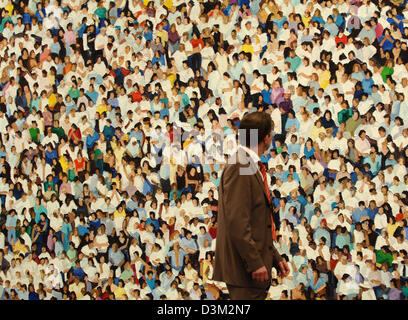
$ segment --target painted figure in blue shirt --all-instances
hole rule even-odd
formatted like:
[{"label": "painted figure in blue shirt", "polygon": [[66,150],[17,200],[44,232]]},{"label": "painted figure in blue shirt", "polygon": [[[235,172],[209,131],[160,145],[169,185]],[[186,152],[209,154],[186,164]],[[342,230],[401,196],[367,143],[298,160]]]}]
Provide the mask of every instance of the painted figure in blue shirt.
[{"label": "painted figure in blue shirt", "polygon": [[87,29],[86,18],[87,17],[83,18],[82,23],[78,30],[78,35],[81,39],[83,36],[83,35]]},{"label": "painted figure in blue shirt", "polygon": [[312,22],[314,22],[315,21],[324,26],[325,24],[325,22],[321,16],[316,16],[316,15],[312,17]]},{"label": "painted figure in blue shirt", "polygon": [[156,274],[152,272],[154,271],[149,270],[147,273],[146,283],[148,284],[149,288],[153,291],[155,289],[156,285]]},{"label": "painted figure in blue shirt", "polygon": [[114,132],[115,130],[111,124],[112,123],[110,119],[108,119],[106,124],[103,129],[103,133],[107,142],[110,143],[114,135]]},{"label": "painted figure in blue shirt", "polygon": [[397,116],[398,117],[401,111],[401,103],[400,99],[397,99],[392,102],[391,114],[391,118],[394,122]]},{"label": "painted figure in blue shirt", "polygon": [[287,199],[285,198],[281,198],[280,201],[279,216],[279,220],[282,222],[289,213],[289,209],[290,207],[287,203]]},{"label": "painted figure in blue shirt", "polygon": [[292,223],[294,227],[298,225],[299,223],[299,219],[298,212],[297,208],[293,205],[289,205],[289,209],[288,212],[284,218],[288,220],[288,222]]},{"label": "painted figure in blue shirt", "polygon": [[[304,211],[304,207],[307,203],[307,201],[305,197],[296,191],[295,190],[296,202],[300,204],[300,206],[301,206],[299,210]],[[295,195],[292,195],[292,191],[289,195],[291,197]],[[300,179],[299,182],[300,184]]]},{"label": "painted figure in blue shirt", "polygon": [[35,215],[35,222],[39,224],[41,212],[47,214],[47,209],[39,202],[41,202],[40,198],[37,197],[36,200],[36,202],[33,209],[34,209]]},{"label": "painted figure in blue shirt", "polygon": [[299,143],[289,143],[287,147],[287,151],[290,156],[293,154],[297,154],[299,157],[300,153],[300,149],[301,147]]},{"label": "painted figure in blue shirt", "polygon": [[280,255],[282,255],[284,254],[288,256],[290,255],[290,253],[288,245],[283,241],[282,236],[283,235],[279,235],[277,236],[277,240],[278,241],[274,242],[275,247],[278,251]]},{"label": "painted figure in blue shirt", "polygon": [[370,97],[373,102],[374,105],[376,105],[381,102],[382,102],[382,98],[379,92],[379,88],[378,85],[374,84],[371,87],[372,90],[371,95]]},{"label": "painted figure in blue shirt", "polygon": [[156,285],[154,289],[153,291],[152,289],[152,293],[154,300],[160,300],[160,298],[161,296],[166,294],[166,291],[161,287],[161,283],[160,280],[156,280]]},{"label": "painted figure in blue shirt", "polygon": [[318,242],[322,237],[326,239],[326,243],[331,243],[331,239],[330,234],[326,229],[327,222],[326,224],[326,219],[323,218],[320,222],[320,223],[319,227],[317,227],[313,236],[313,240],[316,242]]},{"label": "painted figure in blue shirt", "polygon": [[295,168],[293,165],[290,165],[287,171],[284,172],[282,180],[284,182],[295,180],[299,182],[300,184],[300,178],[298,174],[296,173]]},{"label": "painted figure in blue shirt", "polygon": [[109,96],[108,103],[110,105],[114,108],[118,108],[119,106],[119,102],[117,98],[115,97],[114,92],[111,92]]},{"label": "painted figure in blue shirt", "polygon": [[181,247],[180,249],[180,245],[179,241],[176,241],[173,246],[173,250],[172,250],[168,253],[168,257],[169,257],[171,267],[176,270],[179,271],[184,267],[184,259],[187,253]]},{"label": "painted figure in blue shirt", "polygon": [[15,231],[17,223],[17,215],[15,210],[13,209],[12,209],[7,216],[5,226],[7,230],[7,237],[8,241],[10,244],[14,244],[16,241],[16,233]]},{"label": "painted figure in blue shirt", "polygon": [[[150,216],[146,221],[146,225],[150,223],[154,226],[154,230],[158,230],[159,228],[159,223],[157,219],[155,219],[155,214],[154,212],[150,212]],[[157,208],[157,205],[156,206]]]},{"label": "painted figure in blue shirt", "polygon": [[295,287],[296,287],[301,283],[303,283],[306,289],[309,288],[310,284],[310,281],[307,275],[307,270],[308,268],[306,264],[303,264],[298,271],[299,272],[295,272],[294,277]]},{"label": "painted figure in blue shirt", "polygon": [[161,287],[166,291],[169,289],[171,284],[175,278],[176,277],[173,273],[171,269],[168,269],[166,272],[162,272],[160,275]]},{"label": "painted figure in blue shirt", "polygon": [[38,223],[40,234],[38,239],[37,240],[38,248],[41,249],[41,248],[46,246],[49,230],[49,226],[50,222],[45,213],[42,213],[40,216],[40,222]]},{"label": "painted figure in blue shirt", "polygon": [[287,18],[280,13],[279,12],[274,16],[277,18],[273,19],[273,23],[277,25],[278,29],[279,32],[283,25],[283,23],[287,21]]},{"label": "painted figure in blue shirt", "polygon": [[312,97],[310,102],[310,100],[309,99],[307,106],[306,105],[306,110],[311,113],[313,113],[314,109],[318,108],[319,110],[320,106],[316,97]]},{"label": "painted figure in blue shirt", "polygon": [[28,288],[29,292],[29,296],[28,300],[39,300],[39,295],[35,291],[34,285],[31,283],[30,283]]},{"label": "painted figure in blue shirt", "polygon": [[387,27],[386,29],[385,27],[383,35],[380,37],[378,41],[380,46],[383,50],[384,52],[386,51],[390,51],[394,48],[394,44],[395,40],[391,35],[390,31]]},{"label": "painted figure in blue shirt", "polygon": [[283,167],[281,165],[278,169],[277,167],[276,170],[274,174],[273,173],[273,177],[275,177],[275,179],[282,179],[283,182],[283,174],[284,174],[281,168]]},{"label": "painted figure in blue shirt", "polygon": [[[392,24],[397,25],[398,28],[400,29],[401,33],[404,33],[404,23],[408,22],[408,21],[403,15],[399,14],[398,13],[396,7],[393,7],[391,10],[387,11],[387,22],[389,22],[391,26]],[[385,31],[384,29],[384,33],[385,35]]]},{"label": "painted figure in blue shirt", "polygon": [[195,239],[192,238],[192,234],[191,232],[187,232],[184,238],[181,239],[180,244],[181,248],[188,253],[195,253],[198,249]]},{"label": "painted figure in blue shirt", "polygon": [[153,35],[152,31],[148,28],[145,28],[143,32],[143,34],[142,34],[146,41],[152,41],[153,39]]},{"label": "painted figure in blue shirt", "polygon": [[370,170],[375,177],[381,169],[382,161],[382,156],[375,153],[376,152],[371,152],[370,155],[366,156],[363,161],[364,164],[369,164],[370,166]]},{"label": "painted figure in blue shirt", "polygon": [[244,4],[247,9],[250,5],[250,0],[238,0],[238,6],[241,8],[243,8]]},{"label": "painted figure in blue shirt", "polygon": [[152,195],[153,191],[153,187],[151,183],[147,178],[145,173],[143,173],[143,178],[144,180],[143,185],[143,189],[142,193],[145,195],[147,195],[147,193],[151,193]]},{"label": "painted figure in blue shirt", "polygon": [[335,242],[335,246],[340,247],[338,248],[343,249],[343,247],[347,245],[349,248],[350,246],[351,240],[346,227],[339,228],[341,233],[337,235]]},{"label": "painted figure in blue shirt", "polygon": [[377,206],[375,201],[373,200],[372,199],[369,203],[369,207],[367,208],[368,212],[368,213],[370,220],[374,221],[376,215],[377,215],[379,208]]},{"label": "painted figure in blue shirt", "polygon": [[337,36],[339,29],[339,28],[336,23],[334,23],[333,17],[329,16],[327,20],[327,22],[324,27],[324,30],[326,30],[331,34],[329,35],[333,37]]},{"label": "painted figure in blue shirt", "polygon": [[307,103],[309,99],[308,100],[307,93],[304,91],[302,91],[302,95],[301,96],[297,96],[292,99],[293,109],[295,112],[295,113],[299,111],[301,106],[305,106]]},{"label": "painted figure in blue shirt", "polygon": [[365,79],[365,75],[363,71],[359,70],[360,69],[356,67],[353,71],[351,75],[351,79],[354,80],[360,81],[360,82]]},{"label": "painted figure in blue shirt", "polygon": [[69,219],[66,215],[63,220],[63,223],[61,231],[62,240],[65,252],[69,250],[70,237],[72,232],[72,226],[70,222],[69,223]]},{"label": "painted figure in blue shirt", "polygon": [[292,49],[289,53],[289,55],[285,60],[285,62],[290,62],[290,68],[294,73],[298,69],[302,62],[300,57],[296,55],[295,50]]},{"label": "painted figure in blue shirt", "polygon": [[366,209],[364,201],[360,201],[358,204],[359,206],[352,214],[352,219],[354,224],[357,223],[361,222],[365,220],[369,219],[369,216],[367,208]]},{"label": "painted figure in blue shirt", "polygon": [[98,141],[100,136],[98,132],[95,130],[91,130],[93,131],[92,135],[90,134],[87,135],[86,140],[86,146],[88,150],[92,150],[93,147],[96,141]]},{"label": "painted figure in blue shirt", "polygon": [[162,119],[162,120],[166,117],[164,116],[169,116],[169,110],[165,103],[162,104],[162,109],[158,112],[160,112],[160,119]]},{"label": "painted figure in blue shirt", "polygon": [[299,250],[294,256],[293,255],[292,261],[297,269],[299,270],[302,265],[308,263],[306,254],[305,256],[302,256]]},{"label": "painted figure in blue shirt", "polygon": [[197,240],[199,247],[203,247],[204,241],[206,238],[209,242],[209,245],[211,245],[212,240],[213,240],[210,234],[207,232],[205,227],[203,226],[201,227],[200,228],[200,232],[198,236]]},{"label": "painted figure in blue shirt", "polygon": [[261,92],[264,103],[268,104],[267,105],[271,104],[271,95],[272,91],[269,84],[265,84],[265,87]]},{"label": "painted figure in blue shirt", "polygon": [[[62,252],[64,252],[64,247],[62,243],[62,242],[57,240],[55,243],[55,247],[54,249],[55,255],[60,258],[61,258]],[[53,237],[56,239],[56,236]]]},{"label": "painted figure in blue shirt", "polygon": [[89,86],[89,90],[86,91],[85,95],[90,99],[91,99],[94,104],[96,104],[98,96],[99,96],[98,92],[95,91],[94,88],[93,84],[90,84]]},{"label": "painted figure in blue shirt", "polygon": [[85,224],[85,219],[81,218],[83,219],[80,219],[80,225],[78,227],[78,232],[79,236],[83,237],[85,234],[89,234],[89,232],[88,228]]},{"label": "painted figure in blue shirt", "polygon": [[291,129],[293,125],[297,133],[299,130],[299,128],[300,124],[298,120],[295,116],[295,114],[293,110],[290,110],[288,113],[288,117],[285,125],[285,129],[288,133]]},{"label": "painted figure in blue shirt", "polygon": [[109,260],[111,264],[115,267],[120,267],[124,264],[125,260],[125,257],[121,250],[119,250],[118,245],[117,243],[113,243],[111,248],[109,249],[108,254]]},{"label": "painted figure in blue shirt", "polygon": [[280,202],[280,195],[274,191],[272,191],[272,202],[275,209],[275,210],[279,210]]},{"label": "painted figure in blue shirt", "polygon": [[138,213],[139,219],[142,220],[146,220],[148,218],[147,213],[144,207],[144,203],[142,202],[140,202],[139,205],[138,209],[137,207],[136,209]]},{"label": "painted figure in blue shirt", "polygon": [[231,79],[235,80],[239,80],[240,76],[243,72],[243,66],[241,61],[239,61],[239,55],[236,53],[235,53],[232,58],[233,62],[228,71],[231,76]]},{"label": "painted figure in blue shirt", "polygon": [[267,60],[268,59],[264,58],[262,59],[262,63],[260,67],[259,68],[260,73],[263,74],[268,74],[272,73],[272,64],[268,64]]},{"label": "painted figure in blue shirt", "polygon": [[366,70],[368,71],[365,71],[365,78],[361,80],[362,84],[363,91],[369,95],[372,93],[372,87],[374,84],[374,82],[372,78],[372,73],[370,70]]},{"label": "painted figure in blue shirt", "polygon": [[312,140],[310,139],[308,139],[304,147],[304,154],[307,160],[308,160],[313,156],[316,151],[314,147],[313,148]]},{"label": "painted figure in blue shirt", "polygon": [[320,274],[318,270],[314,268],[313,272],[312,276],[311,276],[309,284],[311,289],[316,293],[319,289],[319,291],[323,289],[321,288],[324,288],[326,284],[324,280],[320,277]]},{"label": "painted figure in blue shirt", "polygon": [[53,166],[53,164],[52,160],[54,159],[58,159],[58,156],[57,151],[52,149],[52,145],[53,144],[49,143],[45,152],[45,157],[46,163],[50,165],[51,166]]},{"label": "painted figure in blue shirt", "polygon": [[37,5],[37,9],[34,16],[37,18],[38,22],[42,22],[47,15],[46,12],[45,8],[42,6],[42,2],[38,2]]},{"label": "painted figure in blue shirt", "polygon": [[59,55],[60,51],[61,51],[61,47],[58,41],[58,38],[56,37],[54,37],[54,42],[50,44],[50,47],[51,53],[58,55]]},{"label": "painted figure in blue shirt", "polygon": [[339,12],[337,8],[333,9],[334,14],[330,15],[330,16],[338,27],[344,29],[345,23],[345,21],[343,17]]},{"label": "painted figure in blue shirt", "polygon": [[72,271],[72,275],[76,278],[77,278],[82,281],[86,275],[84,271],[80,265],[80,261],[78,259],[75,263],[75,267],[73,267]]},{"label": "painted figure in blue shirt", "polygon": [[307,203],[304,208],[304,219],[305,217],[307,219],[307,223],[310,223],[311,219],[311,218],[314,214],[314,205],[312,200],[312,196],[310,195],[308,196],[307,197]]},{"label": "painted figure in blue shirt", "polygon": [[[389,191],[394,194],[400,194],[407,189],[405,184],[401,182],[400,183],[400,178],[397,176],[396,175],[393,179],[393,184],[390,186]],[[371,220],[371,217],[370,218]]]}]

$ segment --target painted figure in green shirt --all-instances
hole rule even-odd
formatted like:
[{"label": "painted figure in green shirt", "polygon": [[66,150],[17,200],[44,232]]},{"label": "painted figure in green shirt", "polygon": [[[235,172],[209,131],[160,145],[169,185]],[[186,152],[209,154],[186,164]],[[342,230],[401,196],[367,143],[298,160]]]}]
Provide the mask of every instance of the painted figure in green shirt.
[{"label": "painted figure in green shirt", "polygon": [[102,1],[98,3],[98,7],[94,12],[94,14],[98,16],[100,20],[103,20],[107,18],[107,10],[104,6],[104,2]]},{"label": "painted figure in green shirt", "polygon": [[59,124],[59,120],[55,120],[54,123],[54,125],[51,130],[53,134],[54,132],[58,137],[59,141],[61,141],[61,138],[66,137],[65,131],[64,130]]},{"label": "painted figure in green shirt", "polygon": [[41,142],[39,141],[40,135],[40,131],[39,129],[36,121],[34,121],[32,122],[32,126],[29,130],[30,135],[33,142],[37,143]]},{"label": "painted figure in green shirt", "polygon": [[381,250],[377,250],[376,253],[376,262],[381,265],[385,263],[387,263],[390,268],[392,266],[393,258],[392,254],[389,252],[388,252],[386,247],[382,247]]},{"label": "painted figure in green shirt", "polygon": [[96,168],[97,169],[99,170],[99,174],[103,175],[103,156],[101,151],[98,147],[98,143],[96,143],[94,147],[94,160]]},{"label": "painted figure in green shirt", "polygon": [[381,72],[381,75],[384,82],[385,84],[387,81],[387,77],[392,75],[394,72],[394,67],[393,69],[394,63],[392,60],[389,60],[385,66],[383,68]]},{"label": "painted figure in green shirt", "polygon": [[340,124],[347,121],[347,120],[353,116],[353,112],[352,108],[348,107],[346,102],[343,102],[342,105],[342,109],[338,114],[338,121]]}]

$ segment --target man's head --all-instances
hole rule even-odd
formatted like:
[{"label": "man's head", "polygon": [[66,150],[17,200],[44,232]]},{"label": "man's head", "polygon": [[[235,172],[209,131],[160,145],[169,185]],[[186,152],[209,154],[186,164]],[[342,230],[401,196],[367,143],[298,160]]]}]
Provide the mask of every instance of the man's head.
[{"label": "man's head", "polygon": [[260,152],[264,153],[263,152],[268,149],[272,141],[272,137],[271,133],[272,127],[272,121],[271,117],[268,113],[260,112],[254,112],[244,116],[239,125],[239,140],[242,145],[253,148],[258,146]]}]

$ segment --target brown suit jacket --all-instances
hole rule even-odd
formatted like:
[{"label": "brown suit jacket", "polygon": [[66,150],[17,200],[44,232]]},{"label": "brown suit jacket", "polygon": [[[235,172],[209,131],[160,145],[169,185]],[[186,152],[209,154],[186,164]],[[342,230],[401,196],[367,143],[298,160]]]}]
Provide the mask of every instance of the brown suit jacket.
[{"label": "brown suit jacket", "polygon": [[[271,277],[271,270],[273,266],[277,267],[282,258],[273,245],[271,229],[271,208],[268,203],[267,196],[262,177],[257,165],[243,149],[239,148],[235,157],[236,163],[226,165],[222,173],[219,189],[219,203],[217,239],[215,257],[215,263],[213,280],[222,281],[227,284],[241,287],[264,288],[269,286]],[[252,272],[263,266],[268,270],[269,282],[259,282],[252,279]],[[245,170],[246,174],[242,174]]]}]

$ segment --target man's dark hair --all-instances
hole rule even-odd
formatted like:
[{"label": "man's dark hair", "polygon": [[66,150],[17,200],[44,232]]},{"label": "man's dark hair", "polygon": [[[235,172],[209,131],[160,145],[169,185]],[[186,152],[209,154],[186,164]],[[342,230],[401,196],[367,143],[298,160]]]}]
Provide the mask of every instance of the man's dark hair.
[{"label": "man's dark hair", "polygon": [[[239,131],[238,136],[240,144],[244,145],[248,147],[251,146],[251,138],[251,134],[257,136],[257,143],[259,144],[269,134],[271,134],[272,126],[272,121],[271,117],[268,113],[260,112],[253,112],[244,116],[239,125]],[[257,130],[257,135],[255,130],[255,129]],[[252,138],[253,140],[255,137]]]}]

